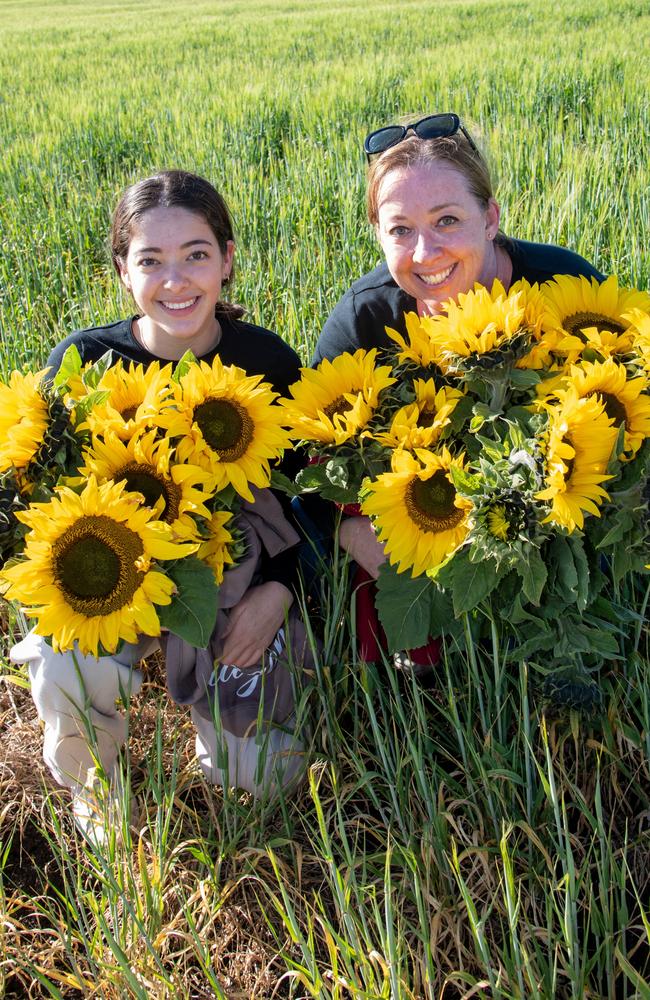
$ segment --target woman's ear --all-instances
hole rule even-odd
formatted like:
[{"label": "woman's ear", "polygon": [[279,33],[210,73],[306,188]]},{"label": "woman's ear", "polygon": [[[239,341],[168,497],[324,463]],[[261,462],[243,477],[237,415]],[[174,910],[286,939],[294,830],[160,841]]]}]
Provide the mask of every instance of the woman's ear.
[{"label": "woman's ear", "polygon": [[120,279],[127,291],[131,292],[131,284],[127,268],[125,262],[121,260],[117,260],[117,265]]},{"label": "woman's ear", "polygon": [[486,214],[486,233],[487,239],[492,240],[496,237],[499,228],[500,212],[500,207],[498,203],[494,198],[489,198]]},{"label": "woman's ear", "polygon": [[222,283],[227,283],[230,279],[234,259],[235,245],[233,240],[228,240],[226,244],[226,249],[223,255],[223,267],[222,272],[223,274]]}]

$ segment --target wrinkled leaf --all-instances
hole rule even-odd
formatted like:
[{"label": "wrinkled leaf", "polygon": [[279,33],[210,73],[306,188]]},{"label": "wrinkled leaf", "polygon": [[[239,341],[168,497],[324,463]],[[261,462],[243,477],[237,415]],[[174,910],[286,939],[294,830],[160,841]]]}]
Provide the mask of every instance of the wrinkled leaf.
[{"label": "wrinkled leaf", "polygon": [[527,599],[536,607],[540,604],[541,596],[548,576],[546,565],[538,550],[531,546],[528,552],[526,561],[519,562],[516,568],[522,580],[522,589]]},{"label": "wrinkled leaf", "polygon": [[519,369],[513,368],[509,374],[509,380],[512,387],[521,390],[526,390],[532,388],[541,381],[539,373],[531,369]]},{"label": "wrinkled leaf", "polygon": [[457,617],[463,613],[474,609],[491,593],[498,584],[501,578],[506,575],[505,567],[499,569],[493,559],[487,559],[479,563],[470,563],[468,551],[463,550],[455,555],[450,565],[454,613]]},{"label": "wrinkled leaf", "polygon": [[176,583],[177,591],[173,597],[170,605],[158,607],[157,610],[161,625],[196,648],[207,648],[208,643],[216,622],[219,590],[210,567],[194,556],[189,556],[166,567],[167,575]]},{"label": "wrinkled leaf", "polygon": [[387,638],[389,651],[394,652],[404,649],[413,649],[425,644],[430,637],[436,588],[426,576],[412,578],[406,573],[399,574],[389,563],[384,563],[381,568],[377,585],[376,608]]},{"label": "wrinkled leaf", "polygon": [[290,497],[295,497],[300,495],[301,491],[291,479],[276,469],[271,470],[271,477],[270,484],[271,488],[276,489],[286,494]]}]

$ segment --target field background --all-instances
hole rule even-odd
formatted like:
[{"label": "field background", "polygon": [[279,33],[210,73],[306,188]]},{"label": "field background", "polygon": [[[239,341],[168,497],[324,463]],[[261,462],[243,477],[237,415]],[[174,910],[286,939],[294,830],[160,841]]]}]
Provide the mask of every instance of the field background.
[{"label": "field background", "polygon": [[[344,588],[334,580],[322,659],[303,707],[312,727],[310,784],[294,799],[272,809],[206,788],[192,761],[187,717],[165,704],[159,667],[152,664],[132,743],[132,783],[147,808],[143,836],[100,861],[77,840],[61,801],[39,768],[41,736],[21,674],[4,667],[0,777],[0,995],[8,997],[194,998],[303,997],[361,998],[506,997],[650,997],[648,954],[650,770],[648,635],[638,622],[638,655],[603,678],[605,710],[599,719],[544,719],[535,665],[509,664],[503,650],[450,652],[433,690],[405,687],[356,663],[337,624],[347,614]],[[476,126],[494,166],[506,233],[571,246],[626,284],[648,288],[650,272],[649,138],[650,10],[647,0],[524,2],[453,0],[230,2],[0,2],[0,373],[43,362],[51,345],[72,329],[122,317],[129,310],[108,267],[105,243],[111,209],[124,185],[163,167],[185,167],[210,177],[232,207],[238,239],[236,296],[254,320],[279,331],[307,360],[324,319],[349,283],[376,263],[379,253],[363,216],[363,134],[403,113],[454,110]],[[639,611],[648,597],[630,582],[625,599]]]}]

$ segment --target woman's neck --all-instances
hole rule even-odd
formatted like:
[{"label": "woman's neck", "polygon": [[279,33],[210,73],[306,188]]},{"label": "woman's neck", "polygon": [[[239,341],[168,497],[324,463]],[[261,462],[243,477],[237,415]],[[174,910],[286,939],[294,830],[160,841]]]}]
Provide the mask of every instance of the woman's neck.
[{"label": "woman's neck", "polygon": [[153,356],[162,360],[171,361],[178,361],[187,351],[191,351],[198,359],[216,348],[222,338],[222,330],[220,322],[215,318],[215,326],[207,331],[203,331],[194,337],[186,338],[169,335],[145,316],[135,318],[132,323],[132,332],[135,339],[141,347]]}]

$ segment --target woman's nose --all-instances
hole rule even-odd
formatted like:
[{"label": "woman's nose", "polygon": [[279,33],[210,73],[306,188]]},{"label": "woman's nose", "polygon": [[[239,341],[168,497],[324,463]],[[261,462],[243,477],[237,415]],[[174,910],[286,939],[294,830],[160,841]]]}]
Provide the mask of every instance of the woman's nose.
[{"label": "woman's nose", "polygon": [[439,241],[435,238],[435,233],[429,230],[424,230],[418,233],[412,257],[415,262],[423,263],[437,257],[440,253]]},{"label": "woman's nose", "polygon": [[182,268],[181,268],[175,266],[168,268],[164,277],[164,287],[170,290],[184,287],[187,283],[187,278]]}]

